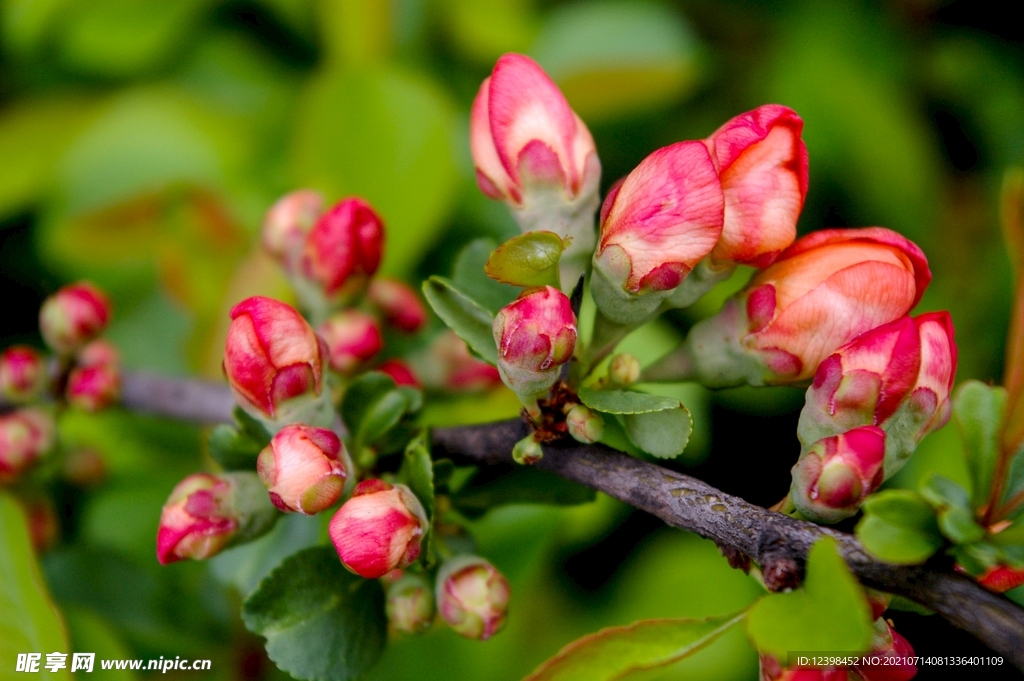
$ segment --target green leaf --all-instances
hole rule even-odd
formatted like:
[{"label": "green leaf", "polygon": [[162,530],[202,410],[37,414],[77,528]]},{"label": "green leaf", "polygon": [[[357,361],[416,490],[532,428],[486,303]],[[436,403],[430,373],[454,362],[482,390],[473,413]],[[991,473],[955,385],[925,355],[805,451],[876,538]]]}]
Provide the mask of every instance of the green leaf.
[{"label": "green leaf", "polygon": [[226,424],[220,424],[211,431],[208,441],[211,456],[226,470],[237,470],[252,469],[256,459],[262,448],[257,442],[234,427]]},{"label": "green leaf", "polygon": [[514,300],[521,293],[519,288],[497,281],[487,276],[484,269],[497,244],[493,239],[481,238],[472,241],[463,248],[456,257],[451,280],[461,291],[473,291],[474,299],[479,305],[493,314]]},{"label": "green leaf", "polygon": [[[13,671],[17,653],[39,652],[45,654],[51,652],[70,652],[66,636],[57,610],[50,600],[30,542],[26,517],[16,501],[8,494],[0,492],[0,615],[0,658],[3,662],[5,676]],[[71,678],[67,669],[52,673],[41,667],[40,678],[67,680]]]},{"label": "green leaf", "polygon": [[579,397],[585,405],[597,411],[610,414],[638,414],[662,411],[678,408],[681,404],[678,399],[633,391],[617,390],[602,390],[585,387],[579,390]]},{"label": "green leaf", "polygon": [[869,650],[872,634],[870,609],[862,589],[839,553],[835,539],[825,537],[815,542],[808,555],[806,578],[801,588],[792,592],[768,594],[752,606],[748,614],[747,630],[756,647],[781,659],[786,659],[789,652],[840,651],[855,653]]},{"label": "green leaf", "polygon": [[301,551],[287,559],[265,579],[243,605],[242,618],[248,630],[267,638],[266,649],[269,657],[280,668],[298,679],[333,681],[351,681],[359,678],[376,663],[383,651],[386,641],[386,622],[383,591],[378,581],[363,579],[347,571],[341,564],[332,547],[315,547]]},{"label": "green leaf", "polygon": [[577,505],[592,502],[596,497],[596,491],[555,475],[532,467],[518,466],[511,470],[497,471],[480,469],[452,498],[452,503],[459,512],[470,518],[479,517],[493,507],[512,504],[528,504]]},{"label": "green leaf", "polygon": [[868,497],[863,506],[864,515],[856,527],[856,535],[869,553],[887,562],[899,564],[913,564],[922,563],[943,546],[944,541],[938,526],[935,511],[923,496],[908,490],[887,490]]},{"label": "green leaf", "polygon": [[975,380],[969,380],[959,386],[953,401],[953,414],[960,429],[974,484],[973,497],[975,504],[979,506],[987,502],[996,472],[995,468],[999,459],[1001,448],[1000,440],[1007,395],[1005,388],[989,386]]},{"label": "green leaf", "polygon": [[431,458],[426,433],[421,431],[406,447],[402,465],[399,471],[399,479],[410,488],[422,504],[426,512],[428,521],[427,530],[423,539],[422,553],[429,564],[433,562],[432,547],[435,498],[434,473],[434,464]]},{"label": "green leaf", "polygon": [[621,421],[628,437],[635,445],[645,452],[659,458],[673,458],[683,452],[693,430],[693,420],[689,410],[680,404],[677,408],[654,412],[622,415],[618,417]]},{"label": "green leaf", "polygon": [[[73,607],[65,610],[65,616],[70,634],[72,652],[95,652],[97,659],[124,659],[132,657],[132,653],[120,638],[117,633],[102,617],[87,609]],[[102,670],[103,678],[113,681],[130,681],[138,677],[133,670]],[[99,664],[94,662],[94,670],[99,669]],[[86,675],[78,678],[88,678]]]},{"label": "green leaf", "polygon": [[525,681],[611,681],[621,679],[634,672],[655,669],[669,665],[698,652],[743,620],[744,613],[702,620],[680,619],[643,620],[627,626],[609,627],[579,639],[565,646],[553,657],[541,664]]},{"label": "green leaf", "polygon": [[485,273],[494,280],[515,286],[528,287],[550,285],[560,289],[559,266],[560,257],[566,245],[561,237],[553,232],[543,231],[534,231],[512,237],[492,252],[485,266]]},{"label": "green leaf", "polygon": [[342,402],[341,413],[344,423],[349,430],[354,454],[383,436],[399,423],[404,414],[421,404],[417,392],[412,393],[397,387],[393,379],[385,373],[373,371],[364,374],[353,381],[346,390]]},{"label": "green leaf", "polygon": [[494,316],[447,279],[437,276],[431,276],[423,285],[424,296],[437,315],[484,360],[492,364],[497,364],[497,351],[492,330]]}]

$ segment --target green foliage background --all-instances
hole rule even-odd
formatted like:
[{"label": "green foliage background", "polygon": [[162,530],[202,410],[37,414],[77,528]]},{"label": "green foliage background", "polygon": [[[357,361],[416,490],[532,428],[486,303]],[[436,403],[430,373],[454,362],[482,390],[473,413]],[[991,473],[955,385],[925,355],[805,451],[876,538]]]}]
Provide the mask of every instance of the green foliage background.
[{"label": "green foliage background", "polygon": [[[1011,292],[1010,269],[999,238],[996,195],[1004,167],[1024,162],[1024,69],[1020,44],[986,31],[986,9],[935,0],[844,2],[837,0],[578,0],[0,0],[0,275],[5,311],[4,342],[38,342],[34,320],[39,300],[61,283],[87,276],[111,291],[117,307],[111,333],[129,368],[217,377],[229,306],[248,294],[288,295],[281,278],[258,250],[255,238],[263,212],[279,194],[299,186],[314,186],[333,198],[359,193],[380,209],[388,227],[385,271],[411,280],[450,271],[458,246],[477,236],[503,239],[516,231],[507,213],[476,190],[467,139],[469,104],[495,59],[507,50],[530,53],[550,72],[595,134],[608,186],[659,145],[705,136],[732,115],[770,101],[791,105],[804,117],[812,180],[800,230],[847,224],[889,226],[919,242],[931,260],[935,279],[921,309],[950,309],[960,345],[960,378],[999,379]],[[156,565],[153,543],[160,507],[175,482],[205,462],[200,429],[112,412],[98,417],[71,416],[61,425],[64,439],[102,451],[111,471],[104,485],[88,492],[59,489],[62,543],[41,559],[49,590],[63,613],[72,650],[120,651],[123,656],[212,658],[214,679],[277,678],[257,638],[245,631],[238,614],[241,598],[289,551],[319,541],[318,522],[289,518],[270,543],[232,551],[209,564]],[[682,533],[654,532],[622,554],[603,558],[611,576],[583,590],[564,571],[568,559],[602,543],[627,516],[629,510],[600,495],[597,502],[568,510],[524,505],[495,510],[474,522],[481,550],[510,577],[514,595],[509,629],[485,645],[466,641],[444,628],[393,641],[371,679],[517,679],[582,633],[643,618],[725,616],[761,593],[754,581],[728,568],[713,545]],[[716,451],[710,414],[792,415],[802,397],[788,390],[706,392],[688,386],[677,391],[698,422],[683,463],[697,464],[711,454],[742,470],[744,457],[773,456],[784,474],[797,452]],[[757,657],[738,629],[662,676],[667,679],[754,679]],[[896,483],[912,486],[925,469],[964,479],[950,429],[930,437]],[[427,422],[482,421],[515,414],[514,400],[499,394],[427,410]],[[714,311],[716,296],[668,324],[643,330],[626,342],[641,355],[669,347],[695,318]],[[786,483],[766,495],[782,497]]]}]

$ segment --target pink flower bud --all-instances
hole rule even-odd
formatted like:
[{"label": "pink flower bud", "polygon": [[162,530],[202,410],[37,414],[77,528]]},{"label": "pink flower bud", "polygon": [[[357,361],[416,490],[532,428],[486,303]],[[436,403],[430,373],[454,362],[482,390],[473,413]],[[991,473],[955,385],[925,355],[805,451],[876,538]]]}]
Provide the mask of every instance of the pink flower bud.
[{"label": "pink flower bud", "polygon": [[373,358],[383,347],[383,340],[376,320],[373,316],[358,310],[352,309],[335,313],[317,329],[318,334],[325,340],[328,351],[329,364],[332,369],[344,375],[350,375],[363,364]]},{"label": "pink flower bud", "polygon": [[49,346],[59,353],[70,354],[102,332],[110,319],[111,311],[110,302],[104,293],[88,282],[80,282],[62,288],[48,298],[44,302],[40,310],[40,328],[43,338]]},{"label": "pink flower bud", "polygon": [[424,353],[414,356],[412,360],[416,373],[427,388],[452,392],[475,392],[485,390],[501,384],[501,379],[497,368],[472,356],[465,342],[452,331],[446,330],[439,334]]},{"label": "pink flower bud", "polygon": [[306,238],[302,259],[301,270],[303,277],[316,287],[318,293],[329,301],[344,303],[363,292],[369,280],[379,267],[382,257],[384,237],[384,227],[380,218],[366,201],[355,197],[342,200],[319,218]]},{"label": "pink flower bud", "polygon": [[345,502],[330,521],[329,533],[341,560],[347,569],[367,579],[378,578],[397,568],[407,567],[419,557],[422,537],[427,527],[426,513],[419,501],[406,485],[392,485],[377,478],[358,483],[350,500]]},{"label": "pink flower bud", "polygon": [[102,339],[98,339],[85,346],[76,356],[76,365],[80,367],[84,367],[107,366],[115,368],[120,368],[120,354],[114,345]]},{"label": "pink flower bud", "polygon": [[884,647],[872,649],[872,655],[890,659],[887,661],[881,661],[877,664],[858,666],[854,669],[864,681],[908,681],[916,676],[917,668],[913,661],[915,654],[911,644],[887,624],[883,622],[887,633]]},{"label": "pink flower bud", "polygon": [[69,404],[85,411],[95,412],[112,405],[119,399],[121,388],[120,371],[114,366],[103,364],[94,366],[79,367],[72,370],[69,374],[66,391],[66,396]]},{"label": "pink flower bud", "polygon": [[320,193],[312,190],[304,189],[291,192],[278,200],[270,209],[265,216],[262,229],[262,243],[265,251],[289,269],[293,267],[295,261],[302,249],[305,238],[323,211],[324,199]]},{"label": "pink flower bud", "polygon": [[493,333],[498,350],[498,368],[502,379],[528,406],[548,391],[558,378],[561,365],[572,359],[577,336],[576,319],[569,300],[562,292],[550,286],[527,289],[514,301],[500,310],[493,323]]},{"label": "pink flower bud", "polygon": [[606,317],[619,324],[638,324],[648,319],[662,301],[683,282],[694,266],[712,251],[722,234],[725,202],[719,177],[707,147],[699,141],[685,141],[657,150],[646,158],[620,183],[611,189],[602,207],[600,236],[593,260],[594,267],[593,292],[598,308]]},{"label": "pink flower bud", "polygon": [[408,633],[419,633],[430,627],[435,617],[435,604],[431,586],[423,575],[406,574],[388,587],[385,608],[389,624],[396,630]]},{"label": "pink flower bud", "polygon": [[280,420],[292,411],[290,403],[299,399],[320,396],[322,391],[323,367],[328,351],[302,316],[290,306],[277,300],[258,296],[246,299],[232,309],[225,350],[224,369],[236,400],[243,409],[257,418]]},{"label": "pink flower bud", "polygon": [[19,345],[8,348],[0,356],[0,396],[13,403],[23,403],[31,401],[38,397],[46,385],[47,373],[45,360],[39,352],[28,346]]},{"label": "pink flower bud", "polygon": [[510,595],[510,588],[507,580],[494,566],[482,558],[474,556],[461,556],[446,562],[439,571],[436,586],[436,596],[438,611],[446,623],[460,635],[471,639],[488,640],[504,626]]},{"label": "pink flower bud", "polygon": [[855,513],[866,496],[877,489],[883,481],[882,467],[885,453],[885,431],[875,426],[865,426],[819,441],[802,454],[792,471],[791,497],[797,509],[806,517],[817,522],[836,522]]},{"label": "pink flower bud", "polygon": [[338,436],[330,430],[298,424],[286,426],[278,432],[257,459],[257,471],[260,479],[267,488],[271,502],[281,511],[312,515],[331,507],[341,496],[352,470],[351,462]]},{"label": "pink flower bud", "polygon": [[804,203],[808,181],[808,157],[806,147],[801,137],[803,122],[790,108],[774,104],[763,106],[733,118],[705,140],[720,178],[725,199],[724,224],[720,239],[710,255],[715,263],[740,263],[763,267],[769,264],[792,243],[796,235],[796,223]]},{"label": "pink flower bud", "polygon": [[175,487],[162,510],[157,537],[157,558],[162,565],[188,558],[199,560],[209,558],[231,545],[252,539],[264,533],[272,527],[276,513],[256,475],[247,472],[216,475],[199,473],[188,476]]},{"label": "pink flower bud", "polygon": [[398,386],[406,386],[416,388],[420,388],[421,384],[411,366],[406,362],[400,359],[387,359],[376,369],[390,376]]},{"label": "pink flower bud", "polygon": [[43,455],[50,450],[54,443],[56,427],[51,416],[43,411],[31,408],[24,408],[0,415],[0,486],[14,481]]},{"label": "pink flower bud", "polygon": [[378,277],[371,281],[368,291],[368,299],[371,304],[382,313],[386,322],[391,326],[405,333],[414,333],[422,329],[427,322],[427,311],[416,292],[406,284],[394,279]]}]

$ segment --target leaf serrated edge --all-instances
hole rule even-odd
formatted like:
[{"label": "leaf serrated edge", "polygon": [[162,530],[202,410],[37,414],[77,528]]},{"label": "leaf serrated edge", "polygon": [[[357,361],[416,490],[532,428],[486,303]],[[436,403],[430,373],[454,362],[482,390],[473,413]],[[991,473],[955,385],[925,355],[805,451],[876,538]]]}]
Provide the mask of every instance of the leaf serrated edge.
[{"label": "leaf serrated edge", "polygon": [[[581,388],[578,395],[581,401],[588,407],[605,414],[622,415],[633,415],[655,413],[681,407],[689,413],[689,411],[682,402],[674,398],[638,391],[620,390],[608,391],[591,388]],[[632,393],[650,397],[674,401],[674,405],[667,405],[662,408],[654,409],[632,410],[623,410],[609,411],[598,407],[591,403],[584,395],[586,393],[590,394],[599,393],[611,393],[609,392],[628,393]],[[691,431],[692,429],[692,414],[691,416]]]}]

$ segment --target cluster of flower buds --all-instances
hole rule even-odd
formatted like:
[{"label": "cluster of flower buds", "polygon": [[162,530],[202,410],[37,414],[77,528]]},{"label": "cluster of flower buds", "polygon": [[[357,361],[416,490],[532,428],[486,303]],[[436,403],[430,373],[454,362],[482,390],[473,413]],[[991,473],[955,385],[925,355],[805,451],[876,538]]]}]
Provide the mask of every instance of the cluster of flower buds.
[{"label": "cluster of flower buds", "polygon": [[547,393],[558,379],[562,366],[572,358],[577,338],[576,318],[568,298],[560,291],[550,286],[527,289],[514,301],[500,310],[493,323],[493,334],[498,350],[498,369],[503,382],[513,390],[528,409],[535,407],[536,399]]},{"label": "cluster of flower buds", "polygon": [[342,495],[349,480],[353,479],[352,463],[340,438],[331,430],[298,424],[285,426],[273,438],[257,458],[257,473],[269,492],[271,502],[281,511],[313,515],[334,505]]},{"label": "cluster of flower buds", "polygon": [[720,313],[697,324],[680,348],[644,371],[647,380],[696,380],[709,387],[726,387],[748,383],[752,385],[799,384],[809,380],[822,360],[858,335],[906,315],[919,301],[931,278],[925,256],[915,244],[893,231],[881,228],[823,230],[804,236],[783,252],[774,263],[758,273],[740,293],[728,300]]},{"label": "cluster of flower buds", "polygon": [[329,524],[329,534],[342,562],[347,569],[367,579],[379,578],[396,569],[406,568],[420,556],[422,538],[427,529],[427,517],[422,504],[406,485],[398,484],[393,485],[377,478],[359,482],[351,496],[334,515]]},{"label": "cluster of flower buds", "polygon": [[[820,364],[808,390],[797,433],[804,450],[793,471],[792,498],[797,508],[807,517],[821,521],[835,521],[854,514],[864,497],[903,466],[924,436],[945,424],[950,416],[950,396],[956,369],[957,353],[952,322],[947,312],[923,314],[914,318],[904,317],[866,332],[840,348]],[[836,459],[835,468],[845,461],[851,466],[843,475],[854,478],[878,465],[877,484],[859,488],[859,494],[844,500],[815,499],[815,489],[821,484],[817,476],[826,470],[813,461],[823,444],[865,430],[864,426],[878,427],[884,439],[884,461],[876,459],[873,445],[852,459]]]},{"label": "cluster of flower buds", "polygon": [[562,256],[562,281],[571,288],[582,273],[594,246],[594,213],[597,207],[601,168],[594,142],[587,127],[571,108],[560,90],[533,60],[518,54],[506,54],[498,60],[490,76],[482,84],[471,109],[470,142],[479,187],[488,197],[506,202],[524,232],[544,230],[572,240]]},{"label": "cluster of flower buds", "polygon": [[454,631],[467,638],[483,640],[489,639],[501,629],[505,622],[510,595],[510,588],[507,580],[491,563],[477,556],[458,556],[442,565],[436,580],[436,598],[437,608],[442,618]]},{"label": "cluster of flower buds", "polygon": [[41,354],[33,348],[19,345],[10,347],[0,355],[0,396],[11,403],[20,404],[31,402],[40,396],[47,382],[47,369],[45,360]]},{"label": "cluster of flower buds", "polygon": [[255,473],[245,472],[235,472],[216,475],[199,473],[188,476],[175,487],[162,510],[157,537],[157,558],[162,565],[188,558],[200,560],[209,558],[232,545],[249,541],[263,534],[273,526],[277,512]]},{"label": "cluster of flower buds", "polygon": [[93,341],[84,347],[76,356],[76,366],[69,372],[66,391],[67,403],[86,411],[94,412],[114,404],[120,397],[121,385],[120,357],[115,347],[108,342],[101,339]]},{"label": "cluster of flower buds", "polygon": [[415,374],[426,388],[441,391],[456,393],[477,392],[491,388],[501,383],[501,378],[497,369],[492,365],[477,359],[472,356],[466,343],[452,331],[447,330],[437,335],[425,351],[410,358]]},{"label": "cluster of flower buds", "polygon": [[55,441],[56,429],[52,418],[49,413],[37,408],[26,407],[4,414],[0,414],[0,485],[5,485],[15,481],[32,465],[51,449]]}]

